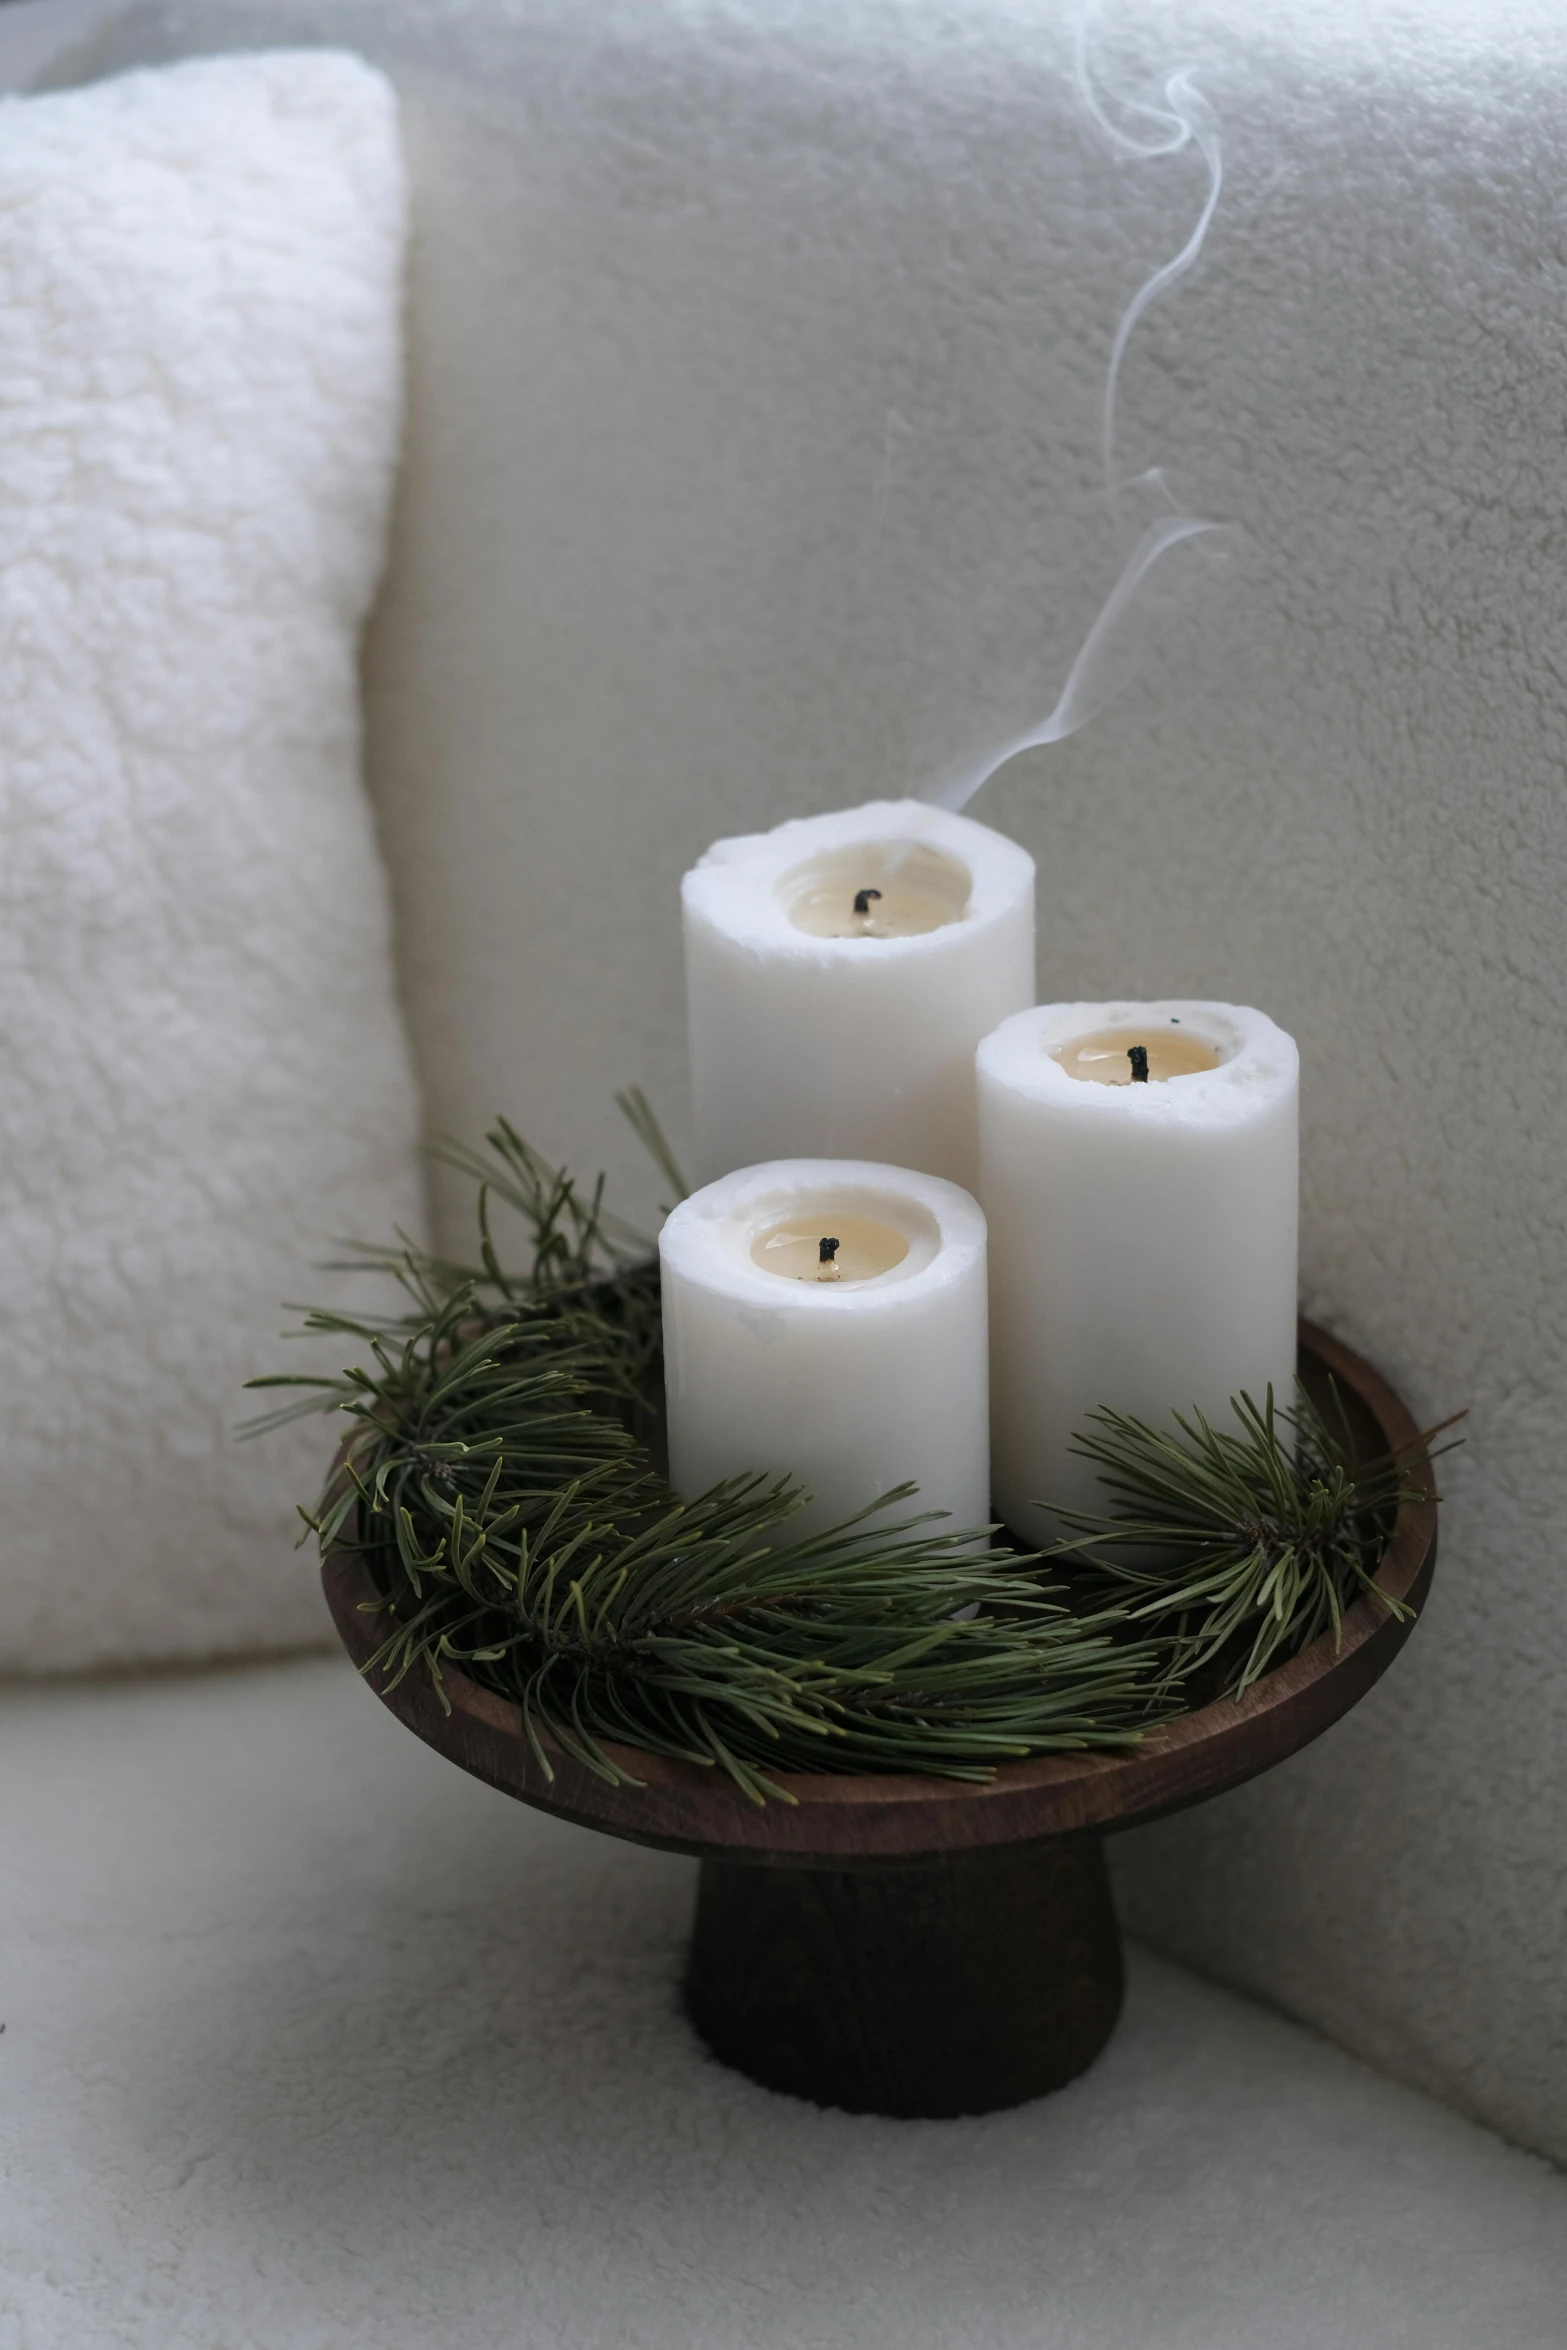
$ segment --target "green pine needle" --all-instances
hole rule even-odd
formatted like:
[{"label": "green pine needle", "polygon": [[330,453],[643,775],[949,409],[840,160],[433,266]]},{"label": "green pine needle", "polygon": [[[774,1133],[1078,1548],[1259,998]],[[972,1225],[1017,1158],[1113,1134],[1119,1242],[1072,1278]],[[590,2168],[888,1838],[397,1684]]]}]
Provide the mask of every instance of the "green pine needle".
[{"label": "green pine needle", "polygon": [[[1396,1462],[1363,1469],[1317,1414],[1239,1404],[1239,1434],[1184,1420],[1170,1437],[1106,1411],[1080,1442],[1110,1493],[1108,1518],[1074,1517],[1055,1580],[1037,1555],[997,1545],[994,1528],[952,1529],[900,1487],[853,1520],[811,1537],[787,1531],[804,1495],[787,1481],[742,1477],[684,1503],[655,1469],[661,1338],[658,1268],[646,1241],[605,1213],[602,1178],[586,1193],[502,1121],[479,1152],[444,1140],[437,1154],[477,1185],[478,1262],[456,1265],[403,1241],[393,1252],[353,1245],[344,1261],[395,1276],[405,1309],[378,1317],[308,1310],[302,1330],[350,1339],[364,1360],[338,1378],[273,1377],[250,1384],[295,1391],[251,1432],[315,1411],[351,1419],[345,1467],[304,1522],[324,1548],[350,1537],[371,1570],[384,1636],[366,1668],[397,1680],[459,1670],[518,1704],[541,1769],[553,1775],[544,1735],[612,1783],[630,1776],[613,1747],[681,1758],[722,1772],[758,1803],[790,1772],[906,1771],[985,1780],[1001,1762],[1064,1750],[1126,1746],[1178,1708],[1182,1683],[1216,1657],[1238,1656],[1237,1689],[1317,1636],[1370,1581],[1404,1482]],[[645,1098],[634,1092],[621,1105],[678,1194],[685,1182]],[[522,1221],[528,1261],[508,1267],[493,1229],[497,1202]]]},{"label": "green pine needle", "polygon": [[1103,1516],[1062,1509],[1054,1513],[1071,1534],[1051,1555],[1076,1560],[1082,1585],[1107,1605],[1122,1603],[1131,1622],[1172,1639],[1183,1678],[1223,1658],[1232,1666],[1225,1684],[1236,1693],[1331,1629],[1337,1642],[1346,1606],[1368,1591],[1399,1617],[1412,1612],[1378,1588],[1374,1576],[1400,1502],[1418,1490],[1405,1463],[1394,1454],[1358,1462],[1337,1392],[1331,1419],[1300,1390],[1293,1410],[1279,1408],[1270,1387],[1262,1407],[1245,1394],[1233,1400],[1234,1427],[1213,1426],[1202,1414],[1176,1415],[1169,1433],[1110,1410],[1096,1411],[1071,1449],[1094,1465],[1110,1505]]},{"label": "green pine needle", "polygon": [[[790,1538],[786,1525],[804,1496],[788,1482],[743,1477],[682,1503],[656,1473],[644,1439],[661,1344],[657,1265],[626,1257],[597,1185],[586,1195],[502,1123],[481,1153],[443,1142],[440,1155],[478,1183],[479,1264],[459,1268],[409,1248],[376,1260],[402,1282],[411,1310],[391,1321],[312,1312],[305,1328],[357,1339],[369,1361],[338,1380],[265,1379],[302,1393],[256,1428],[307,1410],[339,1410],[354,1420],[346,1472],[305,1520],[325,1547],[353,1530],[380,1591],[385,1635],[368,1667],[391,1679],[458,1668],[517,1703],[545,1772],[544,1728],[583,1765],[614,1781],[626,1775],[610,1744],[719,1768],[756,1801],[779,1793],[778,1772],[915,1771],[983,1780],[999,1762],[1052,1751],[1125,1745],[1172,1708],[1165,1646],[1127,1633],[1123,1610],[1078,1614],[1028,1555],[990,1547],[991,1529],[951,1529],[928,1512],[907,1512],[912,1485],[828,1533]],[[503,1200],[527,1226],[532,1262],[520,1272],[503,1265],[492,1231],[492,1203]]]}]

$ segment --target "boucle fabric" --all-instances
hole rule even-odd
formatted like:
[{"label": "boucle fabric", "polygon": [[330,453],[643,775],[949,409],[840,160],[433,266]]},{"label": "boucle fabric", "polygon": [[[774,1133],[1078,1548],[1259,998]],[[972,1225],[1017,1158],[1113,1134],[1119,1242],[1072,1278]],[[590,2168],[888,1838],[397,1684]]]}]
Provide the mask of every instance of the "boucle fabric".
[{"label": "boucle fabric", "polygon": [[0,1668],[69,1666],[285,1646],[323,1637],[324,1618],[291,1505],[318,1487],[326,1442],[319,1426],[247,1447],[234,1441],[248,1375],[284,1366],[282,1299],[311,1293],[310,1269],[346,1231],[376,1233],[419,1218],[415,1095],[391,979],[386,889],[359,774],[356,640],[381,567],[400,402],[399,312],[404,196],[394,97],[385,79],[354,58],[317,54],[192,63],[85,91],[0,105],[0,1508]]},{"label": "boucle fabric", "polygon": [[904,2123],[823,2111],[764,2091],[709,2059],[680,2014],[676,1994],[694,1867],[529,1814],[420,1747],[339,1664],[308,1662],[144,1688],[29,1694],[0,1719],[0,1781],[30,1794],[0,1811],[7,1918],[0,2130],[0,2342],[15,2350],[852,2350],[1561,2350],[1567,2297],[1567,2180],[1307,2035],[1133,1950],[1125,2016],[1100,2063],[1060,2096],[972,2122]]},{"label": "boucle fabric", "polygon": [[[1089,42],[1101,88],[1138,94],[1185,67],[1219,124],[1224,191],[1201,259],[1140,321],[1123,366],[1117,450],[1126,474],[1159,465],[1183,511],[1240,526],[1225,569],[1173,553],[1141,678],[1089,731],[987,785],[971,812],[1015,832],[1037,857],[1046,997],[1188,994],[1259,1003],[1301,1040],[1307,1301],[1390,1371],[1423,1416],[1471,1405],[1469,1447],[1448,1465],[1444,1562],[1427,1623],[1383,1688],[1323,1744],[1249,1792],[1150,1831],[1122,1866],[1123,1897],[1139,1926],[1531,2142],[1567,2155],[1567,1588],[1558,1526],[1567,1385],[1567,1089],[1561,1082],[1567,496],[1559,420],[1567,365],[1567,10],[1543,0],[1113,0]],[[416,182],[410,472],[370,673],[371,769],[401,894],[409,1011],[436,1118],[469,1133],[502,1106],[552,1148],[630,1168],[609,1095],[638,1078],[678,1128],[683,1094],[677,878],[711,838],[948,778],[1046,713],[1127,544],[1100,487],[1101,394],[1118,318],[1198,220],[1209,178],[1195,150],[1140,162],[1108,152],[1077,92],[1069,9],[1045,0],[159,0],[102,41],[83,67],[280,37],[352,41],[398,78]]]}]

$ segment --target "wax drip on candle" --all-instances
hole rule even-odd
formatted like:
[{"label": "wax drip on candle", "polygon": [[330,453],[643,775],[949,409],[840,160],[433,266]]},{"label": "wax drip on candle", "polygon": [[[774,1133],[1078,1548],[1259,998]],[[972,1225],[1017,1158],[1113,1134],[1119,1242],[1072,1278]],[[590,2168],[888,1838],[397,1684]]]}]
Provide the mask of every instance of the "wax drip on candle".
[{"label": "wax drip on candle", "polygon": [[837,1281],[840,1277],[840,1271],[835,1261],[840,1245],[838,1238],[822,1237],[818,1244],[819,1269],[817,1279],[824,1281]]},{"label": "wax drip on candle", "polygon": [[1149,1082],[1149,1071],[1148,1052],[1146,1046],[1138,1044],[1128,1048],[1128,1056],[1131,1066],[1131,1077],[1133,1082],[1144,1083]]},{"label": "wax drip on candle", "polygon": [[870,900],[881,900],[883,893],[877,888],[870,887],[857,890],[853,902],[853,911],[858,916],[868,916],[870,912]]}]

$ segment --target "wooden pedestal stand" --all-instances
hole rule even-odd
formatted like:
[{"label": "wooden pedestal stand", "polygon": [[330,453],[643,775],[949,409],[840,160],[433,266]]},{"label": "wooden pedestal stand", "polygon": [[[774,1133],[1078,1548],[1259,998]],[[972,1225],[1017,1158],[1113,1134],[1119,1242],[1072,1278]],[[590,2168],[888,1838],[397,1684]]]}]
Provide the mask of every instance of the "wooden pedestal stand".
[{"label": "wooden pedestal stand", "polygon": [[[627,1750],[623,1760],[644,1784],[613,1788],[553,1746],[554,1781],[544,1778],[512,1704],[448,1669],[449,1715],[421,1676],[378,1694],[428,1744],[494,1787],[591,1829],[698,1856],[703,1863],[685,1994],[694,2023],[719,2057],[766,2085],[855,2111],[938,2118],[1011,2106],[1061,2086],[1093,2061],[1112,2031],[1121,1998],[1121,1955],[1100,1838],[1238,1785],[1306,1745],[1353,1706],[1389,1664],[1412,1628],[1366,1595],[1347,1612],[1339,1644],[1326,1637],[1255,1684],[1239,1702],[1226,1697],[1180,1717],[1126,1753],[1060,1756],[1004,1767],[984,1786],[908,1776],[787,1777],[795,1802],[755,1807],[716,1773]],[[1363,1456],[1400,1447],[1422,1494],[1402,1507],[1377,1575],[1381,1590],[1419,1609],[1435,1569],[1436,1510],[1415,1424],[1397,1396],[1366,1363],[1313,1326],[1301,1325],[1301,1372],[1310,1388],[1335,1381]],[[361,1667],[383,1635],[361,1604],[376,1596],[363,1560],[340,1545],[323,1562],[325,1591],[345,1647]]]}]

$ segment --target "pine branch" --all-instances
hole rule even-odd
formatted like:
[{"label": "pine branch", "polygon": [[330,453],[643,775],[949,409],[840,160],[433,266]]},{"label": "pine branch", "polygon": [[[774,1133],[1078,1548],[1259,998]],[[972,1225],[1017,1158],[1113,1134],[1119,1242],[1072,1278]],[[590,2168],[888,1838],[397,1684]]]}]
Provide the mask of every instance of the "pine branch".
[{"label": "pine branch", "polygon": [[625,1775],[605,1745],[624,1744],[721,1768],[759,1799],[783,1770],[902,1769],[984,1777],[998,1759],[1124,1741],[1169,1706],[1158,1644],[1126,1642],[1118,1615],[1083,1621],[1016,1556],[981,1548],[989,1530],[947,1530],[927,1513],[899,1514],[911,1487],[831,1532],[788,1540],[785,1528],[802,1498],[791,1485],[743,1478],[687,1504],[670,1495],[623,1424],[593,1404],[601,1361],[559,1318],[507,1324],[460,1343],[467,1292],[344,1404],[363,1426],[344,1488],[310,1520],[323,1543],[340,1539],[357,1504],[358,1542],[382,1593],[387,1633],[371,1664],[394,1681],[421,1666],[439,1687],[446,1664],[462,1668],[518,1703],[546,1770],[542,1724],[583,1764],[613,1780]]},{"label": "pine branch", "polygon": [[[626,1747],[723,1771],[756,1802],[778,1794],[787,1771],[912,1771],[983,1780],[999,1762],[1070,1749],[1126,1746],[1179,1707],[1182,1682],[1216,1657],[1238,1655],[1237,1688],[1339,1621],[1372,1574],[1404,1484],[1396,1462],[1357,1469],[1348,1440],[1305,1406],[1292,1415],[1242,1402],[1239,1433],[1183,1420],[1171,1436],[1104,1412],[1079,1446],[1107,1484],[1109,1517],[1071,1517],[1070,1580],[1054,1580],[1039,1556],[996,1545],[994,1528],[949,1529],[902,1487],[853,1520],[811,1537],[788,1532],[803,1495],[788,1482],[743,1477],[685,1503],[661,1479],[641,1438],[662,1362],[658,1272],[604,1209],[602,1179],[585,1193],[501,1121],[477,1152],[447,1140],[438,1155],[477,1184],[478,1259],[463,1266],[415,1248],[353,1248],[347,1261],[393,1275],[407,1300],[401,1315],[306,1311],[304,1332],[350,1339],[365,1359],[336,1379],[276,1376],[251,1385],[296,1392],[252,1429],[325,1410],[352,1421],[345,1468],[304,1522],[324,1547],[351,1538],[371,1569],[385,1634],[368,1667],[396,1679],[458,1669],[517,1703],[545,1774],[552,1741],[608,1780],[627,1778]],[[622,1103],[673,1187],[685,1187],[651,1111],[638,1093]],[[497,1200],[522,1219],[530,1258],[520,1271],[504,1264],[491,1222]]]},{"label": "pine branch", "polygon": [[640,1086],[634,1086],[616,1095],[616,1105],[672,1189],[673,1197],[664,1212],[689,1195],[691,1188],[682,1171],[653,1108]]},{"label": "pine branch", "polygon": [[1246,1394],[1233,1400],[1234,1427],[1215,1426],[1199,1413],[1175,1416],[1171,1432],[1109,1410],[1096,1411],[1071,1449],[1094,1466],[1110,1503],[1103,1516],[1059,1508],[1055,1514],[1071,1535],[1048,1555],[1077,1563],[1079,1585],[1104,1605],[1123,1604],[1130,1622],[1170,1638],[1183,1679],[1224,1656],[1233,1663],[1226,1685],[1236,1693],[1329,1630],[1339,1640],[1345,1608],[1368,1591],[1393,1615],[1410,1612],[1376,1585],[1375,1573],[1400,1503],[1416,1491],[1405,1463],[1394,1453],[1359,1462],[1337,1389],[1325,1414],[1301,1390],[1292,1411],[1277,1407],[1271,1387],[1261,1408]]},{"label": "pine branch", "polygon": [[[410,1247],[357,1260],[395,1274],[410,1304],[401,1318],[307,1312],[305,1329],[354,1339],[367,1360],[335,1380],[275,1378],[252,1383],[298,1393],[254,1426],[321,1409],[353,1420],[345,1473],[305,1520],[324,1547],[352,1534],[380,1590],[385,1636],[371,1664],[391,1678],[457,1667],[516,1701],[546,1771],[545,1729],[585,1766],[614,1780],[625,1774],[610,1745],[681,1757],[725,1772],[756,1801],[778,1792],[776,1773],[803,1770],[910,1770],[984,1779],[999,1761],[1072,1748],[1126,1744],[1173,1708],[1164,1647],[1129,1637],[1119,1608],[1082,1618],[1028,1555],[991,1548],[992,1528],[952,1529],[915,1510],[907,1487],[829,1533],[789,1537],[801,1492],[765,1477],[735,1480],[688,1504],[670,1493],[634,1432],[660,1357],[657,1264],[627,1261],[604,1214],[601,1184],[585,1195],[502,1122],[481,1153],[443,1142],[439,1153],[478,1185],[479,1261],[458,1267]],[[490,1222],[495,1199],[524,1219],[532,1260],[520,1273],[503,1265]]]}]

